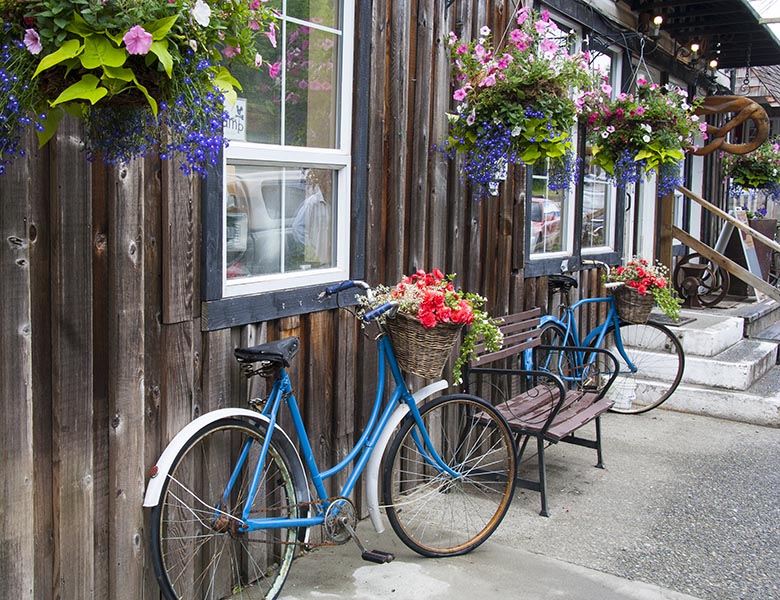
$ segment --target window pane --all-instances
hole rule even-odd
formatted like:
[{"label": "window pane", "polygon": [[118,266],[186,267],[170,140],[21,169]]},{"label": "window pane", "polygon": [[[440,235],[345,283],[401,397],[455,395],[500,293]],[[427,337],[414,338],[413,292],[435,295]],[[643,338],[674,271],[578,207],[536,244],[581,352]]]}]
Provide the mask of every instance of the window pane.
[{"label": "window pane", "polygon": [[551,191],[548,187],[548,181],[546,165],[536,164],[533,169],[531,212],[531,253],[559,252],[564,248],[564,237],[568,215],[568,193],[564,190]]},{"label": "window pane", "polygon": [[340,17],[338,0],[287,0],[287,14],[291,17],[332,28],[338,28]]},{"label": "window pane", "polygon": [[[587,147],[584,172],[581,245],[583,249],[610,246],[613,244],[615,200],[616,193],[613,184],[609,181],[606,173],[600,168],[590,164],[591,147]],[[613,96],[619,87],[616,78],[616,70],[612,55],[606,52],[594,54],[591,64],[592,69],[602,74],[613,88]]]},{"label": "window pane", "polygon": [[233,72],[243,87],[239,92],[239,106],[245,103],[246,118],[245,123],[246,133],[236,137],[244,141],[260,143],[277,144],[281,143],[282,85],[281,56],[281,45],[277,43],[277,48],[273,48],[266,35],[259,35],[258,49],[263,57],[263,65],[258,69],[237,65]]},{"label": "window pane", "polygon": [[334,148],[337,142],[336,130],[338,98],[338,79],[336,67],[339,55],[339,36],[307,26],[287,23],[286,59],[285,68],[286,77],[285,102],[286,109],[285,124],[285,141],[288,145],[309,147]]},{"label": "window pane", "polygon": [[232,280],[256,276],[282,273],[334,266],[335,252],[332,228],[335,204],[333,195],[335,171],[324,169],[307,169],[227,165],[227,191],[226,224],[227,278]]},{"label": "window pane", "polygon": [[581,243],[583,248],[603,247],[611,243],[612,219],[612,207],[614,203],[614,189],[601,168],[588,164],[587,171],[583,179],[583,203]]}]

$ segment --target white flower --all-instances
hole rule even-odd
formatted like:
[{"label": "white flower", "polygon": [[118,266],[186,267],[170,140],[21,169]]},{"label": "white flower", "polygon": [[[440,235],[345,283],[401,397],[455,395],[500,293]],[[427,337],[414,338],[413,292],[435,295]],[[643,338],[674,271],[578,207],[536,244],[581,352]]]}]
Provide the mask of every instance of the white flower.
[{"label": "white flower", "polygon": [[197,0],[192,9],[191,13],[196,22],[203,27],[207,27],[210,23],[211,9],[209,5],[202,0]]},{"label": "white flower", "polygon": [[645,143],[649,143],[651,141],[651,137],[648,135],[644,135],[643,138],[642,138]]},{"label": "white flower", "polygon": [[511,137],[515,137],[519,136],[522,132],[522,130],[519,126],[515,126],[512,130],[511,133]]},{"label": "white flower", "polygon": [[485,37],[489,35],[490,35],[491,31],[489,27],[487,26],[483,26],[480,30],[480,35]]},{"label": "white flower", "polygon": [[605,130],[606,131],[602,131],[601,136],[603,138],[607,138],[609,136],[609,132]]},{"label": "white flower", "polygon": [[197,50],[198,46],[196,41],[192,39],[188,41],[188,43],[193,52],[197,52]]}]

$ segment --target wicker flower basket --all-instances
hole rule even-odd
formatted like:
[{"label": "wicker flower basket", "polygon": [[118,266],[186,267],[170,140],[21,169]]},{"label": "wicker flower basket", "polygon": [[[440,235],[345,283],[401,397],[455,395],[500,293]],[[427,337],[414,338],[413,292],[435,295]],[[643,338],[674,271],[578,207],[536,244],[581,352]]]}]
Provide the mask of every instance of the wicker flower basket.
[{"label": "wicker flower basket", "polygon": [[405,372],[427,378],[437,378],[441,376],[445,364],[462,328],[463,324],[441,323],[432,328],[424,328],[418,319],[399,312],[394,319],[388,319],[386,324],[399,366]]},{"label": "wicker flower basket", "polygon": [[655,304],[652,294],[648,293],[643,296],[634,288],[626,285],[622,285],[612,289],[612,293],[615,303],[618,316],[625,321],[632,323],[639,324],[646,323]]}]

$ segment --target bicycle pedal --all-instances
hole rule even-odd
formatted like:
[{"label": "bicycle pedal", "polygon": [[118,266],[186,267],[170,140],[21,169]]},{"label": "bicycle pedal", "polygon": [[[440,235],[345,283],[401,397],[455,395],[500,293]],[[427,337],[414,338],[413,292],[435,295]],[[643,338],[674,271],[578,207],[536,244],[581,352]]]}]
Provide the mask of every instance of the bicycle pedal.
[{"label": "bicycle pedal", "polygon": [[387,563],[391,562],[396,557],[391,553],[378,550],[364,550],[362,553],[361,558],[366,561],[375,563],[380,564]]}]

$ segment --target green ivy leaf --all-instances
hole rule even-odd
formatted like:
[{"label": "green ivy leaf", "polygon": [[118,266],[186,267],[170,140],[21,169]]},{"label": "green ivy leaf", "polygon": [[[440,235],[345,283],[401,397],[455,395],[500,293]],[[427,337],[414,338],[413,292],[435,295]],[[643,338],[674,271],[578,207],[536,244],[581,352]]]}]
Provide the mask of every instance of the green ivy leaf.
[{"label": "green ivy leaf", "polygon": [[119,67],[123,65],[129,55],[124,48],[117,48],[107,37],[100,35],[95,35],[85,39],[84,51],[80,56],[81,64],[87,69],[94,69],[105,66],[112,67]]},{"label": "green ivy leaf", "polygon": [[82,44],[77,40],[69,40],[62,44],[60,48],[54,52],[42,58],[33,76],[34,79],[39,73],[56,65],[64,61],[75,57],[79,55],[83,49]]},{"label": "green ivy leaf", "polygon": [[542,154],[537,144],[530,144],[524,151],[520,156],[521,161],[526,164],[534,164],[542,155]]},{"label": "green ivy leaf", "polygon": [[173,59],[168,49],[168,40],[164,40],[160,41],[153,41],[150,48],[150,52],[156,56],[169,78],[172,78]]},{"label": "green ivy leaf", "polygon": [[107,89],[103,87],[99,87],[100,80],[95,76],[91,74],[87,74],[82,77],[80,81],[73,84],[64,90],[55,100],[51,102],[51,106],[56,106],[63,103],[74,101],[88,101],[93,105],[103,98],[107,93]]},{"label": "green ivy leaf", "polygon": [[175,23],[178,18],[178,14],[173,16],[161,19],[145,25],[143,27],[146,31],[152,34],[154,40],[161,40],[165,38]]},{"label": "green ivy leaf", "polygon": [[42,121],[44,129],[41,131],[35,131],[38,139],[38,147],[41,148],[53,137],[57,130],[59,124],[65,113],[62,109],[58,108],[57,109],[46,111],[46,119]]}]

